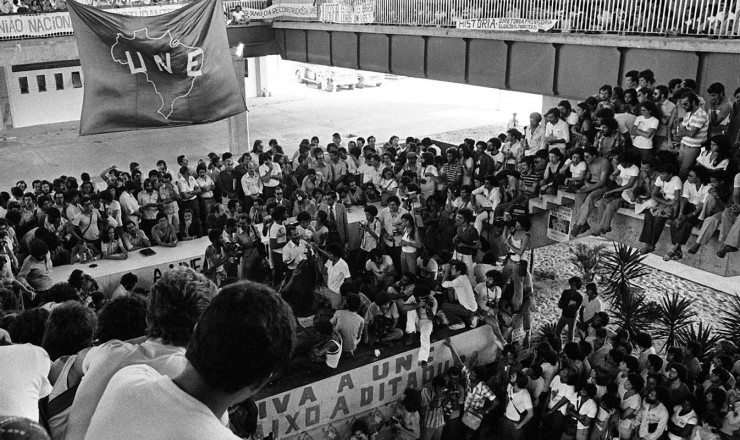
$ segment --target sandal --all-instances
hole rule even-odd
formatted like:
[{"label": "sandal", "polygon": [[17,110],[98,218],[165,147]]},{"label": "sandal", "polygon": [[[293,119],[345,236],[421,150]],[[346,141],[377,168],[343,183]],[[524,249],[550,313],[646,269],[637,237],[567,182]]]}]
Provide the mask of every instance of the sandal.
[{"label": "sandal", "polygon": [[682,251],[679,250],[675,252],[672,258],[672,260],[677,261],[682,259],[683,255],[682,256]]},{"label": "sandal", "polygon": [[675,258],[675,253],[672,249],[670,252],[669,250],[663,258],[664,261],[669,261]]}]

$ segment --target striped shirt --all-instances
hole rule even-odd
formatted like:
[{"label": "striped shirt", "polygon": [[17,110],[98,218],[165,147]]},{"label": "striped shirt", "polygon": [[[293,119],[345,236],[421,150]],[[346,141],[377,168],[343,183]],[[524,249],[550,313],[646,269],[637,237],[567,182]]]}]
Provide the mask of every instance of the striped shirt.
[{"label": "striped shirt", "polygon": [[462,180],[462,167],[459,161],[448,163],[443,166],[443,173],[445,177],[447,185],[456,184],[460,184]]},{"label": "striped shirt", "polygon": [[422,399],[422,427],[433,429],[445,425],[443,400],[442,396],[436,393],[431,385],[430,385],[422,389],[421,395]]},{"label": "striped shirt", "polygon": [[681,144],[692,148],[700,148],[707,139],[707,135],[709,124],[709,118],[705,110],[698,106],[697,109],[692,113],[687,113],[684,117],[681,123],[682,127],[687,130],[691,130],[697,128],[699,129],[696,135],[692,137],[686,136],[682,137]]}]

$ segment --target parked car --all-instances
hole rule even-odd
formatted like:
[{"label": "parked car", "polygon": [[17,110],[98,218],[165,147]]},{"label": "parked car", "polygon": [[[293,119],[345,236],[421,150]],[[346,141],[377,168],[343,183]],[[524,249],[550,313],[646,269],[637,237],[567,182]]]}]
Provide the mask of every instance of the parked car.
[{"label": "parked car", "polygon": [[358,80],[357,87],[364,87],[373,86],[378,87],[382,85],[385,78],[385,74],[376,72],[362,71],[357,71]]},{"label": "parked car", "polygon": [[308,83],[317,85],[321,89],[334,92],[341,88],[354,89],[358,82],[358,77],[355,71],[348,69],[307,64],[296,64],[295,79],[300,83]]}]

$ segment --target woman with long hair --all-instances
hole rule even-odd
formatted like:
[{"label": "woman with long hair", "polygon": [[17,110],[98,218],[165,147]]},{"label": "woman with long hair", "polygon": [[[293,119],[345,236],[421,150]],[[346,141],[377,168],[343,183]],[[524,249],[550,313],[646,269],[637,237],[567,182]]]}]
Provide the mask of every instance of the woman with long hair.
[{"label": "woman with long hair", "polygon": [[553,149],[549,151],[548,156],[549,160],[545,168],[543,178],[540,183],[540,194],[557,194],[558,187],[563,184],[565,179],[563,175],[559,172],[564,165],[563,155],[559,149]]},{"label": "woman with long hair", "polygon": [[596,133],[596,129],[593,123],[589,106],[585,102],[577,103],[576,109],[576,113],[578,116],[578,121],[571,127],[572,138],[576,147],[584,148],[593,144]]},{"label": "woman with long hair", "polygon": [[403,234],[401,240],[401,265],[402,273],[409,272],[416,274],[417,258],[418,250],[423,247],[420,233],[415,223],[414,216],[409,213],[404,213],[401,217],[403,228]]},{"label": "woman with long hair", "polygon": [[727,170],[731,156],[732,146],[728,137],[724,135],[716,135],[711,138],[710,141],[704,150],[700,154],[696,161],[696,164],[710,171],[713,171],[719,169]]}]

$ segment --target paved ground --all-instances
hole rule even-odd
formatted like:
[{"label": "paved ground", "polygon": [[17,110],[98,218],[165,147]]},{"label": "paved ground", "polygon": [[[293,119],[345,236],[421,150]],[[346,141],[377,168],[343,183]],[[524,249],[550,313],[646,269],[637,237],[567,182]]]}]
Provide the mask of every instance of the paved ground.
[{"label": "paved ground", "polygon": [[[249,140],[276,138],[290,152],[294,151],[301,139],[317,135],[325,143],[335,131],[344,137],[375,135],[379,141],[386,140],[392,135],[418,137],[461,129],[505,123],[516,110],[521,115],[540,110],[541,102],[537,96],[456,84],[407,78],[389,80],[381,87],[331,93],[294,82],[290,73],[294,70],[288,67],[285,76],[276,83],[271,98],[249,99]],[[151,130],[79,137],[77,121],[52,125],[13,129],[0,133],[0,188],[5,189],[19,179],[51,178],[64,174],[78,175],[83,171],[95,174],[113,164],[127,168],[130,161],[138,161],[148,170],[161,158],[173,163],[179,154],[202,158],[210,151],[222,152],[228,149],[227,123],[223,122],[200,126]]]}]

